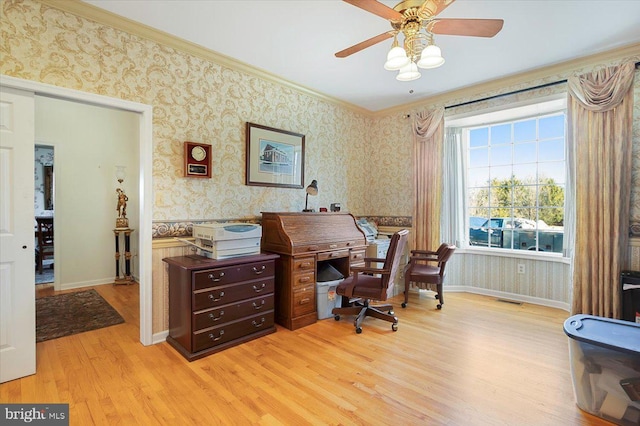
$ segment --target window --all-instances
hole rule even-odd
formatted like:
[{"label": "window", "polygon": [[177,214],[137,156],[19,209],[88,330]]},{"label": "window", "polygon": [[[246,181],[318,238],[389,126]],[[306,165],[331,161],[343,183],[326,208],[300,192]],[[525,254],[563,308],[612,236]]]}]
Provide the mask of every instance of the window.
[{"label": "window", "polygon": [[462,126],[462,136],[466,147],[467,163],[467,177],[466,192],[467,206],[466,219],[469,245],[506,250],[529,250],[533,252],[563,252],[563,239],[565,188],[565,110],[557,108],[553,111],[540,112],[524,117],[503,119],[509,115],[492,114],[499,118],[490,124]]}]

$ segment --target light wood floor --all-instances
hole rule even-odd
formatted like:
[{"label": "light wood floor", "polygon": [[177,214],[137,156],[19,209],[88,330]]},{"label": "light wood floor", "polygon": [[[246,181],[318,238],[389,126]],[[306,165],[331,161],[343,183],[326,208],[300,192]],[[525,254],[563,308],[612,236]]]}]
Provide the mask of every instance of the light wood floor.
[{"label": "light wood floor", "polygon": [[145,347],[139,343],[138,286],[102,285],[94,288],[123,315],[127,323],[37,344],[37,375],[0,385],[1,403],[69,403],[71,425],[153,424],[184,425],[247,424],[256,425],[351,424],[376,425],[608,425],[606,421],[582,412],[575,404],[569,367],[568,342],[562,328],[567,312],[533,305],[515,305],[476,295],[447,292],[445,307],[436,311],[432,293],[412,293],[408,309],[401,309],[399,298],[393,298],[400,329],[392,333],[389,323],[367,318],[362,335],[355,334],[351,319],[327,319],[293,332],[279,327],[276,333],[191,363],[184,359],[166,343]]}]

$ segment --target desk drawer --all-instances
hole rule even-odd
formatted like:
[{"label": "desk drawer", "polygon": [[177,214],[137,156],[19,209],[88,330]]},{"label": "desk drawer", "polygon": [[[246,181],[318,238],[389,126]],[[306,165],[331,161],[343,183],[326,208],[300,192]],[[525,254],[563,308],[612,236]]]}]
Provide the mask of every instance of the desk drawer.
[{"label": "desk drawer", "polygon": [[225,305],[193,313],[192,324],[193,322],[193,330],[196,331],[215,326],[256,314],[274,309],[274,297],[272,293],[264,296],[247,300],[232,304]]},{"label": "desk drawer", "polygon": [[316,308],[315,291],[315,283],[309,286],[293,290],[293,312],[292,317],[296,317],[315,312]]},{"label": "desk drawer", "polygon": [[329,251],[348,249],[355,246],[364,244],[364,241],[360,243],[354,240],[347,241],[339,241],[327,243],[314,244],[302,245],[293,247],[293,254],[299,254],[316,252]]},{"label": "desk drawer", "polygon": [[364,261],[366,250],[362,249],[364,250],[352,250],[350,254],[350,266],[362,266],[364,265]]},{"label": "desk drawer", "polygon": [[193,333],[193,347],[192,351],[195,352],[228,342],[236,339],[274,326],[274,315],[273,311],[266,311],[266,312],[239,320],[212,327]]},{"label": "desk drawer", "polygon": [[327,260],[339,258],[349,257],[350,253],[349,249],[346,249],[342,250],[336,250],[328,252],[318,253],[317,256],[318,261],[322,261]]},{"label": "desk drawer", "polygon": [[272,277],[263,280],[257,280],[236,284],[215,287],[199,290],[193,292],[193,310],[196,311],[219,306],[253,297],[257,297],[263,295],[274,292],[274,278]]},{"label": "desk drawer", "polygon": [[273,277],[275,269],[274,262],[268,261],[266,262],[257,262],[227,267],[209,269],[193,273],[193,285],[195,290],[226,285],[228,284],[268,277]]},{"label": "desk drawer", "polygon": [[305,271],[314,270],[315,266],[315,257],[309,256],[310,257],[296,258],[293,261],[293,269],[294,273],[301,271]]},{"label": "desk drawer", "polygon": [[296,288],[308,286],[315,286],[315,271],[312,271],[304,273],[296,274],[292,275],[292,288]]}]

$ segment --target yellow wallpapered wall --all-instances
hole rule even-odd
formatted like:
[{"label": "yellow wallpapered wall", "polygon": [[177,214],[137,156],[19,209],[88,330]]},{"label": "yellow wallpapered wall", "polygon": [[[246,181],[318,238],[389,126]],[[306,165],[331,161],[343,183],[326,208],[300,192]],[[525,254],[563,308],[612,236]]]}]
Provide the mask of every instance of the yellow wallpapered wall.
[{"label": "yellow wallpapered wall", "polygon": [[[333,202],[342,202],[343,209],[359,214],[368,214],[365,182],[359,178],[369,172],[365,159],[371,147],[371,118],[349,109],[239,71],[227,68],[142,38],[89,21],[33,1],[2,1],[1,30],[2,37],[0,73],[7,75],[153,105],[153,158],[154,220],[186,220],[252,217],[259,216],[261,211],[301,211],[304,205],[304,190],[245,186],[245,121],[306,134],[305,185],[317,178],[320,188],[319,196],[310,198],[313,207],[328,206]],[[183,178],[183,141],[212,143],[213,163],[211,179]]]}]

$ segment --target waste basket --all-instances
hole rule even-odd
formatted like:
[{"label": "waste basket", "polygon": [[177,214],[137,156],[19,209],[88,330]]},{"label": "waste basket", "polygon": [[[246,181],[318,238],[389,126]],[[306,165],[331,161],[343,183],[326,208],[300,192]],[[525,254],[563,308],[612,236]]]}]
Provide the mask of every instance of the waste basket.
[{"label": "waste basket", "polygon": [[319,320],[328,318],[333,316],[332,309],[340,305],[341,296],[337,295],[336,290],[337,286],[343,281],[344,275],[334,267],[331,263],[325,262],[318,263],[317,272],[316,294],[317,308],[317,316]]},{"label": "waste basket", "polygon": [[316,296],[317,302],[317,315],[319,320],[333,317],[332,311],[334,307],[339,307],[341,298],[336,292],[336,288],[344,279],[340,279],[338,280],[322,282],[317,282],[317,292]]},{"label": "waste basket", "polygon": [[587,412],[620,425],[640,425],[640,324],[620,320],[580,314],[568,318],[564,324],[564,331],[569,337],[569,350],[574,392],[578,407]]},{"label": "waste basket", "polygon": [[621,271],[622,303],[622,319],[629,321],[640,323],[640,271]]}]

